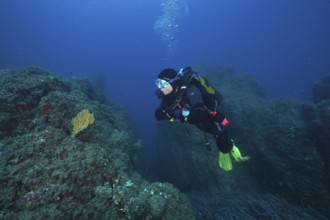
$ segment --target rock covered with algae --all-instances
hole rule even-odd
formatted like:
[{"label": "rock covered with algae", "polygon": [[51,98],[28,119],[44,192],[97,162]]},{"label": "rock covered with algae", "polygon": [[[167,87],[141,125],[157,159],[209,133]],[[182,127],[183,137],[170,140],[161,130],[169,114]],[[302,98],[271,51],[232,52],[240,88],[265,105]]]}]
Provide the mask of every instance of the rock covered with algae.
[{"label": "rock covered with algae", "polygon": [[[133,170],[132,159],[138,140],[135,139],[134,132],[123,110],[112,104],[106,102],[103,96],[99,94],[87,80],[68,81],[55,74],[48,72],[36,67],[30,67],[12,70],[0,70],[0,187],[1,191],[0,204],[0,219],[7,219],[182,219],[194,219],[194,214],[186,197],[169,183],[149,183]],[[93,124],[73,137],[71,120],[83,109],[88,109],[94,114],[95,120]]]}]

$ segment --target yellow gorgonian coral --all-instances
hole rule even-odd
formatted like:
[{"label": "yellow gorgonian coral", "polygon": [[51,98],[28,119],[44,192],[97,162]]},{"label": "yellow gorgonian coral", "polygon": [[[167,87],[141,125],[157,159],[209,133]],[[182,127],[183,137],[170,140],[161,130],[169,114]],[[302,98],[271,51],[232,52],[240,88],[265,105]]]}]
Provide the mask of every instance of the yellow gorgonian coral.
[{"label": "yellow gorgonian coral", "polygon": [[84,109],[76,115],[72,120],[73,129],[72,132],[71,136],[74,137],[80,132],[85,129],[90,125],[94,123],[94,117],[93,113],[90,113],[88,109]]}]

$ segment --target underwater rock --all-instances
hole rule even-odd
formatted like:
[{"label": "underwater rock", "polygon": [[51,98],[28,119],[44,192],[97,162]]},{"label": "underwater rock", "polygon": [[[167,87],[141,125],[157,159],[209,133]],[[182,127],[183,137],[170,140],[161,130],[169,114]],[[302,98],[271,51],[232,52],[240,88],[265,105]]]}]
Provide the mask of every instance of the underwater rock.
[{"label": "underwater rock", "polygon": [[305,121],[308,122],[312,121],[313,120],[317,117],[317,110],[316,106],[310,103],[306,103],[301,106],[301,114]]},{"label": "underwater rock", "polygon": [[[150,183],[143,179],[133,168],[132,159],[138,141],[135,137],[135,133],[123,110],[113,103],[105,103],[103,97],[86,81],[68,81],[56,74],[45,71],[36,67],[29,67],[15,70],[0,70],[0,185],[1,189],[0,206],[0,219],[156,219],[161,217],[165,219],[194,219],[194,213],[187,198],[177,189],[170,184],[160,183]],[[70,136],[73,128],[71,121],[82,109],[88,109],[95,118],[94,122],[74,136]],[[155,195],[162,202],[157,205],[153,204]]]},{"label": "underwater rock", "polygon": [[330,76],[327,76],[323,78],[322,81],[314,85],[312,89],[313,99],[314,102],[317,103],[324,100],[329,100],[330,98]]}]

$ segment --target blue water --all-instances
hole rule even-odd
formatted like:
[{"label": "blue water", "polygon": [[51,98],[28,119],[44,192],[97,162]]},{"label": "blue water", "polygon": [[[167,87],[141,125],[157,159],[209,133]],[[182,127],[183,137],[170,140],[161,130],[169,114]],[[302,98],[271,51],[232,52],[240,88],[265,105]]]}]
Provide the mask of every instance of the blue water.
[{"label": "blue water", "polygon": [[189,65],[196,66],[201,63],[206,63],[212,66],[232,66],[239,72],[247,72],[253,74],[266,89],[269,98],[273,98],[289,96],[308,100],[311,96],[311,87],[323,77],[330,74],[330,0],[278,0],[274,1],[254,0],[245,1],[241,0],[143,0],[135,1],[129,0],[60,0],[53,1],[37,0],[1,0],[0,5],[0,69],[34,65],[63,74],[70,78],[85,76],[92,78],[103,77],[106,95],[126,108],[136,121],[139,134],[147,147],[152,147],[155,127],[154,110],[159,103],[154,94],[155,87],[154,80],[159,71],[166,67],[178,68]]}]

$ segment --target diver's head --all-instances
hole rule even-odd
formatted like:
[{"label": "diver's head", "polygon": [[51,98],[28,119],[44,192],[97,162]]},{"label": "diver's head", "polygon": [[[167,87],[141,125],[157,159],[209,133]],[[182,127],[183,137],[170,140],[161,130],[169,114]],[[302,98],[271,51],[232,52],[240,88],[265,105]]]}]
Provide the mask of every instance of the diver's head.
[{"label": "diver's head", "polygon": [[169,94],[179,85],[178,80],[179,78],[176,71],[175,70],[170,68],[166,68],[159,73],[158,78],[155,82],[158,88],[156,91],[156,95],[159,99],[160,98]]}]

